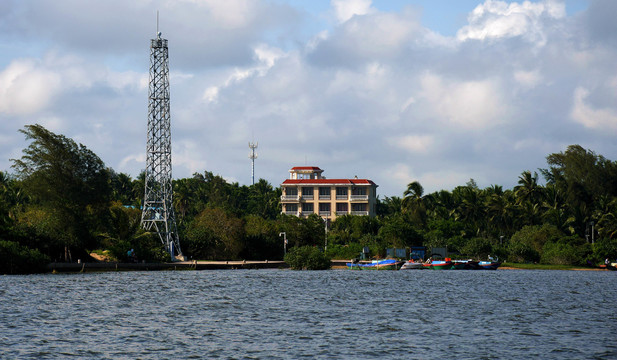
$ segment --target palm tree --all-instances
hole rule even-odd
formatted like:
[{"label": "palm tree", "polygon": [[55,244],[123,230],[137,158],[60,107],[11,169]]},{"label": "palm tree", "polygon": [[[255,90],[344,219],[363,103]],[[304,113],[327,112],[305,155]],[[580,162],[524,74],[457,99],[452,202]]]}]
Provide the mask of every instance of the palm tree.
[{"label": "palm tree", "polygon": [[459,219],[467,223],[467,226],[471,226],[473,231],[476,235],[480,234],[481,229],[485,228],[484,223],[486,215],[486,209],[484,200],[481,192],[475,188],[470,186],[466,186],[457,188],[460,199],[459,206],[457,210]]},{"label": "palm tree", "polygon": [[574,218],[569,213],[566,204],[566,198],[564,193],[554,184],[548,184],[545,189],[544,196],[544,200],[542,203],[542,208],[543,212],[542,216],[544,220],[565,232],[569,232]]},{"label": "palm tree", "polygon": [[402,211],[409,213],[413,222],[420,226],[424,226],[426,222],[426,210],[423,199],[423,195],[424,191],[422,186],[417,180],[408,184],[407,189],[404,193],[404,197],[402,201]]},{"label": "palm tree", "polygon": [[528,201],[535,204],[539,202],[542,197],[542,188],[538,184],[538,175],[535,171],[533,176],[530,171],[524,171],[519,177],[518,185],[514,189],[519,202],[522,203]]}]

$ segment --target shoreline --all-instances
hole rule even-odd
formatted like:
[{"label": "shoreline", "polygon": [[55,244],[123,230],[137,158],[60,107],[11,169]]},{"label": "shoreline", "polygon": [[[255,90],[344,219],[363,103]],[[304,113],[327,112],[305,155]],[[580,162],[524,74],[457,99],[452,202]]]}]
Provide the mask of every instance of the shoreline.
[{"label": "shoreline", "polygon": [[[267,260],[259,261],[241,260],[233,261],[207,261],[194,260],[190,261],[163,263],[137,263],[103,262],[63,263],[51,263],[46,266],[47,273],[71,273],[121,271],[149,271],[180,270],[224,270],[247,269],[288,269],[289,267],[285,262],[280,260],[274,261]],[[581,271],[612,271],[606,268],[589,268],[573,266],[529,264],[508,264],[500,266],[497,270],[558,270]],[[348,268],[346,264],[351,260],[331,260],[332,270],[344,270]]]}]

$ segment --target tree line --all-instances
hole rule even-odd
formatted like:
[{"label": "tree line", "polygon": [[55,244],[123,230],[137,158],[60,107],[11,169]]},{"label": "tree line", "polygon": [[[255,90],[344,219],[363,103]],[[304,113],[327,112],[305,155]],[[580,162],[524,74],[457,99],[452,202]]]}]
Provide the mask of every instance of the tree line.
[{"label": "tree line", "polygon": [[[425,194],[420,183],[412,181],[402,195],[378,199],[377,217],[349,216],[338,217],[328,228],[318,215],[301,218],[281,214],[280,190],[262,179],[250,186],[231,183],[207,170],[173,182],[173,200],[182,250],[185,255],[194,259],[281,259],[283,255],[283,240],[279,233],[285,232],[290,248],[307,246],[325,248],[327,256],[335,258],[352,258],[358,256],[363,247],[369,247],[374,256],[384,256],[386,248],[419,246],[446,247],[450,253],[463,257],[484,257],[492,253],[513,262],[537,262],[567,264],[596,264],[606,257],[617,258],[617,163],[577,145],[571,145],[564,152],[547,155],[547,168],[538,170],[546,184],[540,185],[538,172],[523,171],[518,179],[518,185],[510,190],[496,184],[481,190],[473,180],[450,191],[446,190]],[[29,125],[20,131],[30,142],[20,159],[13,159],[12,173],[0,172],[0,273],[40,272],[49,261],[91,261],[93,256],[128,262],[127,251],[133,248],[141,261],[163,261],[167,258],[158,237],[140,228],[141,209],[144,193],[144,173],[135,178],[106,167],[99,157],[83,145],[38,125]]]}]

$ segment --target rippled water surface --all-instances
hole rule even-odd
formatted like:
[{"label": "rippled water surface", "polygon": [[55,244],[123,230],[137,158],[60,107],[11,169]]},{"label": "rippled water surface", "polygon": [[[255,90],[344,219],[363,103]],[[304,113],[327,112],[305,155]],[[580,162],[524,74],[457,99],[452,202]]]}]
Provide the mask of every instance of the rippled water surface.
[{"label": "rippled water surface", "polygon": [[346,271],[233,270],[229,271],[183,271],[129,272],[20,276],[0,276],[0,358],[115,358],[135,359],[184,358],[288,359],[313,358],[373,359],[380,357],[408,359],[451,358],[461,359],[526,358],[561,359],[617,359],[617,272],[573,271]]}]

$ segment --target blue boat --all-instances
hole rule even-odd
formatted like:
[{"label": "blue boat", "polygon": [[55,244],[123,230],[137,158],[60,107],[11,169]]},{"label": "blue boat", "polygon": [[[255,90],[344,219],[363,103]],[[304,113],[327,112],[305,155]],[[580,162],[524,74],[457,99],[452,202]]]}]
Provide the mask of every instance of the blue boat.
[{"label": "blue boat", "polygon": [[404,262],[392,259],[387,259],[383,260],[376,260],[369,263],[345,263],[350,269],[365,270],[398,270],[403,263]]},{"label": "blue boat", "polygon": [[490,260],[486,261],[479,261],[477,265],[478,269],[485,270],[496,270],[501,264],[501,262],[499,262],[498,258],[494,258],[490,256],[487,258]]}]

